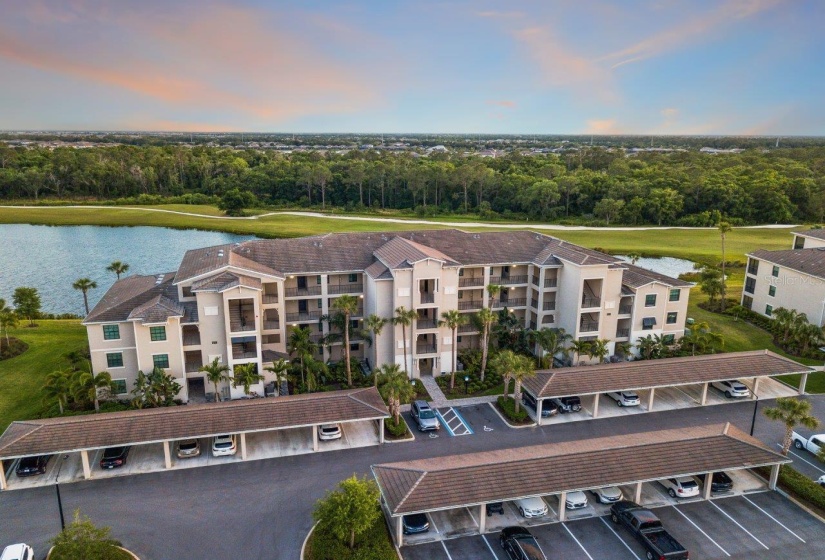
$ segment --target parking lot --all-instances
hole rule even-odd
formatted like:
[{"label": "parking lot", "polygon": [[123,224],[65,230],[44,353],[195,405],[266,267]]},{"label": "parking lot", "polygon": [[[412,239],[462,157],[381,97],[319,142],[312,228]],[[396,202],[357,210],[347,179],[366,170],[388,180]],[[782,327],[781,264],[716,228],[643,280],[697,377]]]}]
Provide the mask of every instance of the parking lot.
[{"label": "parking lot", "polygon": [[[748,494],[658,507],[653,510],[671,534],[686,548],[694,559],[725,559],[729,558],[758,559],[793,558],[797,560],[818,560],[825,557],[825,542],[822,538],[824,524],[776,492],[757,492]],[[599,560],[640,560],[645,557],[645,550],[625,529],[612,523],[606,515],[560,523],[538,523],[528,526],[548,558]],[[491,528],[486,535],[460,536],[401,548],[404,560],[503,560],[507,558],[498,541],[498,530]]]},{"label": "parking lot", "polygon": [[417,424],[409,412],[404,412],[403,415],[416,439],[429,439],[437,441],[441,438],[458,437],[474,437],[497,434],[510,428],[488,403],[458,407],[443,407],[436,410],[442,427],[436,432],[421,432],[417,430]]}]

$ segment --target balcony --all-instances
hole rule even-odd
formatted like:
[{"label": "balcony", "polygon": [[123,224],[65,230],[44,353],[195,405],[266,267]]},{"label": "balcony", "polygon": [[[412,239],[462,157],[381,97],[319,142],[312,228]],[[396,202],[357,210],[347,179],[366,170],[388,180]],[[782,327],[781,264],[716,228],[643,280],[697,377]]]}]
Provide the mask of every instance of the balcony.
[{"label": "balcony", "polygon": [[437,352],[437,347],[435,344],[425,343],[420,343],[416,345],[416,352],[418,355],[425,354],[432,354]]},{"label": "balcony", "polygon": [[518,307],[525,307],[527,304],[527,298],[509,298],[509,299],[501,301],[503,307],[513,308]]},{"label": "balcony", "polygon": [[544,301],[542,307],[543,311],[551,311],[556,309],[556,302],[554,301]]},{"label": "balcony", "polygon": [[243,347],[235,347],[239,345],[233,345],[232,352],[232,356],[234,360],[256,358],[258,357],[257,350],[253,350],[247,349]]},{"label": "balcony", "polygon": [[601,303],[600,298],[590,297],[582,297],[582,308],[593,308],[600,307]]},{"label": "balcony", "polygon": [[471,324],[466,324],[458,327],[457,332],[458,334],[471,333],[475,333],[479,332],[477,327]]},{"label": "balcony", "polygon": [[199,332],[199,330],[196,326],[188,325],[183,327],[182,334],[183,346],[199,346],[201,343]]},{"label": "balcony", "polygon": [[632,313],[632,305],[621,305],[619,308],[619,314],[622,315],[628,315]]},{"label": "balcony", "polygon": [[530,306],[532,309],[537,310],[538,308],[538,303],[534,296],[531,300],[530,305]]},{"label": "balcony", "polygon": [[320,344],[324,338],[324,336],[321,332],[317,334],[311,334],[310,337],[311,342],[312,342],[316,344]]},{"label": "balcony", "polygon": [[540,281],[538,276],[534,276],[536,275],[532,276],[532,284],[536,286],[539,286]]},{"label": "balcony", "polygon": [[628,328],[619,328],[616,333],[616,337],[617,339],[624,338],[629,338],[630,334],[630,329]]},{"label": "balcony", "polygon": [[474,301],[459,301],[457,308],[460,311],[472,310],[481,309],[483,304],[483,300],[478,300]]},{"label": "balcony", "polygon": [[287,313],[286,318],[287,322],[302,322],[315,321],[319,320],[322,314],[320,311],[314,311],[308,312]]},{"label": "balcony", "polygon": [[502,285],[528,284],[528,275],[512,275],[508,277],[504,277],[500,278],[498,283]]},{"label": "balcony", "polygon": [[195,373],[199,372],[201,366],[203,365],[198,361],[187,361],[185,364],[185,373]]},{"label": "balcony", "polygon": [[433,329],[438,327],[437,321],[434,319],[418,319],[416,322],[416,327],[419,329]]},{"label": "balcony", "polygon": [[254,320],[248,321],[241,320],[237,321],[230,321],[230,332],[251,332],[256,330],[255,322]]},{"label": "balcony", "polygon": [[435,299],[435,294],[432,292],[419,292],[419,300],[421,304],[430,304],[434,303]]},{"label": "balcony", "polygon": [[315,296],[320,295],[322,291],[321,285],[311,286],[312,287],[300,288],[294,287],[285,289],[285,297],[302,297]]},{"label": "balcony", "polygon": [[327,293],[331,295],[348,294],[355,293],[359,293],[363,292],[363,284],[357,283],[351,284],[327,285]]},{"label": "balcony", "polygon": [[264,305],[277,304],[279,300],[278,295],[276,294],[264,294],[262,297],[262,302]]},{"label": "balcony", "polygon": [[490,302],[490,308],[493,309],[501,309],[506,305],[499,299],[491,299]]},{"label": "balcony", "polygon": [[544,288],[553,288],[557,287],[558,279],[556,278],[545,278],[544,284]]},{"label": "balcony", "polygon": [[465,277],[459,278],[459,288],[474,287],[480,287],[484,285],[484,278],[480,276],[478,277]]},{"label": "balcony", "polygon": [[599,330],[599,323],[595,321],[582,320],[580,323],[580,329],[579,327],[580,332],[594,332]]},{"label": "balcony", "polygon": [[263,329],[266,330],[279,330],[280,328],[280,322],[278,321],[264,321],[263,325]]},{"label": "balcony", "polygon": [[542,319],[542,324],[551,324],[555,323],[555,316],[551,314],[552,315],[545,315]]}]

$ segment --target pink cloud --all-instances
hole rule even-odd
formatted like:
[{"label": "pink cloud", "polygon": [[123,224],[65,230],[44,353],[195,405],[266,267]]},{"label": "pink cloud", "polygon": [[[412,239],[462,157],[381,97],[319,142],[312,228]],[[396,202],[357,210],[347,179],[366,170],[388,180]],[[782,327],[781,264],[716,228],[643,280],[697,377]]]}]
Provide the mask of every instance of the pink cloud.
[{"label": "pink cloud", "polygon": [[508,108],[514,108],[518,105],[515,101],[507,100],[488,100],[485,102],[489,105],[493,105]]}]

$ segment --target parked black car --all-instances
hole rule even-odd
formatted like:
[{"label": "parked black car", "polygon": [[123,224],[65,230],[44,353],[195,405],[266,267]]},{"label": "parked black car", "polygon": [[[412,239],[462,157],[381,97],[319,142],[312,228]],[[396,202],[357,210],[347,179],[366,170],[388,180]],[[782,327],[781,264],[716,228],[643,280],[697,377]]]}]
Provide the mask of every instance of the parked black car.
[{"label": "parked black car", "polygon": [[[713,472],[711,483],[711,492],[714,494],[731,492],[733,489],[733,480],[723,471]],[[697,476],[693,478],[703,486],[705,481],[705,476]]]},{"label": "parked black car", "polygon": [[27,457],[20,459],[16,471],[17,476],[20,477],[32,476],[46,473],[46,467],[52,455],[40,455],[42,456]]},{"label": "parked black car", "polygon": [[111,469],[118,468],[124,465],[130,450],[130,446],[126,446],[122,447],[114,447],[105,449],[103,456],[100,462],[100,467],[106,469]]},{"label": "parked black car", "polygon": [[403,516],[402,521],[402,525],[403,533],[408,535],[411,534],[429,532],[429,522],[426,514],[412,514]]},{"label": "parked black car", "polygon": [[517,526],[511,526],[503,529],[500,534],[500,543],[502,547],[507,553],[510,560],[547,560],[537,541],[527,529]]},{"label": "parked black car", "polygon": [[496,513],[503,515],[504,511],[503,502],[492,502],[486,504],[486,516],[490,516]]},{"label": "parked black car", "polygon": [[[551,400],[545,399],[542,404],[542,408],[541,417],[549,417],[558,414],[559,410],[558,406]],[[525,391],[522,394],[522,401],[524,405],[534,410],[534,412],[537,408],[537,402],[533,395]]]},{"label": "parked black car", "polygon": [[569,396],[565,397],[555,398],[551,400],[558,408],[561,413],[577,412],[582,410],[581,399],[577,396]]}]

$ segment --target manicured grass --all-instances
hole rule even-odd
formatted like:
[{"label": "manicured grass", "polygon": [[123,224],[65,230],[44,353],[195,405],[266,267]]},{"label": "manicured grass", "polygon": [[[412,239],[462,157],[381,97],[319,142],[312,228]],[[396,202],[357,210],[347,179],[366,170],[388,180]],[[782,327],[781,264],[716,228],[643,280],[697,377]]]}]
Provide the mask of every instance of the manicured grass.
[{"label": "manicured grass", "polygon": [[47,375],[54,370],[67,367],[68,363],[63,356],[71,351],[80,350],[86,345],[86,329],[80,325],[80,320],[39,320],[37,328],[20,327],[11,331],[13,335],[29,344],[29,349],[23,354],[7,360],[0,361],[0,431],[4,430],[12,421],[34,418],[47,408],[42,399],[40,390]]}]

